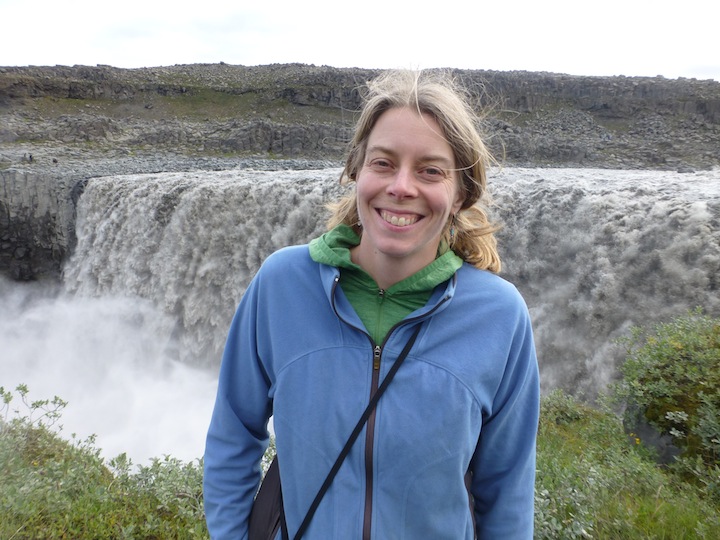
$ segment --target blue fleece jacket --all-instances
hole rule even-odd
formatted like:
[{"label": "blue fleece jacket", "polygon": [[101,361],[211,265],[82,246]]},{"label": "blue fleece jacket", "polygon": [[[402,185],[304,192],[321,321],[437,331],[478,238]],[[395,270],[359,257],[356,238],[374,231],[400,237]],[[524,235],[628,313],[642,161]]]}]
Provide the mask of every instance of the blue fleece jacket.
[{"label": "blue fleece jacket", "polygon": [[[268,442],[267,420],[273,415],[287,521],[291,538],[375,388],[398,355],[416,325],[423,326],[414,347],[378,405],[375,417],[358,439],[320,505],[304,538],[325,539],[416,539],[526,539],[532,539],[536,431],[539,411],[538,371],[528,311],[516,288],[497,276],[464,264],[450,281],[435,290],[427,305],[410,314],[390,332],[377,351],[338,284],[339,269],[312,261],[307,245],[280,250],[268,258],[243,296],[230,330],[220,372],[217,398],[207,438],[205,457],[204,495],[208,527],[213,539],[247,538],[247,519],[260,478],[259,462]],[[465,481],[466,471],[471,471],[472,513]]]}]

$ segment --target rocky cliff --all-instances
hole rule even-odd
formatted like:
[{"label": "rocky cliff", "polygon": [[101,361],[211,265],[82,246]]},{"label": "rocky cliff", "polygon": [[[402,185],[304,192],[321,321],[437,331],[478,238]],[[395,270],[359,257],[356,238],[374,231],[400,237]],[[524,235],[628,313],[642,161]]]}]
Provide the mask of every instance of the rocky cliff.
[{"label": "rocky cliff", "polygon": [[71,178],[36,175],[29,171],[0,171],[0,275],[5,274],[16,280],[32,280],[39,277],[59,275],[64,259],[75,243],[75,205],[83,184]]},{"label": "rocky cliff", "polygon": [[[360,87],[378,71],[297,65],[277,65],[250,67],[216,64],[127,69],[106,66],[0,67],[0,272],[21,280],[59,274],[64,258],[73,247],[74,202],[88,177],[108,174],[226,168],[263,160],[263,168],[302,159],[302,166],[339,164],[361,103]],[[484,132],[493,151],[505,165],[693,170],[720,166],[720,81],[684,79],[573,76],[547,73],[471,71],[454,70],[484,113]]]},{"label": "rocky cliff", "polygon": [[[214,64],[135,69],[120,69],[107,66],[0,67],[0,150],[6,162],[17,159],[17,150],[44,152],[59,160],[74,151],[87,155],[119,156],[141,152],[171,152],[189,155],[232,156],[259,155],[286,158],[340,159],[360,104],[360,86],[378,72],[369,70],[293,65],[249,67]],[[477,98],[478,107],[486,113],[485,131],[496,154],[508,164],[629,168],[705,168],[720,165],[720,83],[712,80],[611,77],[584,77],[545,73],[473,71],[454,72]]]}]

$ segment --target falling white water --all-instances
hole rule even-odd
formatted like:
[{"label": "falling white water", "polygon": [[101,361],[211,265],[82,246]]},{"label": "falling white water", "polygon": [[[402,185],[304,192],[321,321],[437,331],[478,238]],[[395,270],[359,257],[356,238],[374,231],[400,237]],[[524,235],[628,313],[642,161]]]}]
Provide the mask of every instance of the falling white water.
[{"label": "falling white water", "polygon": [[[264,258],[279,247],[305,242],[324,231],[327,214],[323,205],[341,195],[337,169],[317,171],[226,171],[123,176],[91,179],[78,204],[78,247],[65,269],[64,284],[58,291],[0,280],[0,386],[29,385],[32,400],[59,396],[70,403],[62,416],[63,431],[85,437],[94,433],[105,458],[125,451],[136,463],[167,454],[186,460],[201,457],[216,386],[216,375],[224,339],[238,300]],[[492,214],[505,225],[499,236],[505,277],[516,284],[525,297],[533,317],[544,388],[562,387],[592,394],[612,380],[622,354],[613,342],[633,325],[662,321],[698,306],[720,316],[720,171],[683,174],[666,172],[559,169],[508,169],[492,173],[490,180],[496,205]]]},{"label": "falling white water", "polygon": [[560,387],[592,397],[615,378],[624,351],[616,343],[633,325],[652,326],[700,306],[710,315],[720,316],[720,170],[684,174],[673,172],[576,169],[510,169],[493,178],[498,209],[506,227],[499,235],[506,277],[517,284],[526,299],[533,317],[544,388]]},{"label": "falling white water", "polygon": [[[136,464],[168,454],[188,462],[202,455],[202,435],[207,426],[215,385],[212,373],[173,360],[172,322],[146,300],[125,298],[71,296],[61,292],[53,294],[3,281],[0,287],[3,308],[0,314],[0,385],[11,391],[20,383],[28,385],[30,400],[50,399],[57,395],[68,403],[58,424],[67,439],[74,433],[81,440],[93,434],[97,435],[97,445],[106,459],[126,451]],[[16,394],[10,407],[26,417],[29,413]]]}]

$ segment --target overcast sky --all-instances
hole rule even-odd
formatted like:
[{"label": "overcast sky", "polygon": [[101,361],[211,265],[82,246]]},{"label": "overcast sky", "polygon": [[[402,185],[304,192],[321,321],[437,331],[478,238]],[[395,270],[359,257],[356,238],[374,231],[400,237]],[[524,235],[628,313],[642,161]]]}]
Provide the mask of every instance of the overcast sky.
[{"label": "overcast sky", "polygon": [[94,0],[0,0],[0,66],[102,64],[126,68],[217,62],[246,65],[294,62],[341,67],[386,68],[446,67],[468,69],[548,71],[578,75],[610,75],[712,78],[720,81],[720,3],[715,0],[609,0],[590,2],[579,0],[433,0],[368,0],[355,3],[336,0],[177,0],[171,1],[135,0],[107,3]]}]

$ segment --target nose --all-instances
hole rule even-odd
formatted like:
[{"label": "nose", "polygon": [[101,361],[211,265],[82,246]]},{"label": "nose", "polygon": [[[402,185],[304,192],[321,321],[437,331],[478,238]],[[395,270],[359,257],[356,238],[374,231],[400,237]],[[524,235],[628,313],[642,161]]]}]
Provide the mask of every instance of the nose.
[{"label": "nose", "polygon": [[412,197],[416,195],[415,178],[414,171],[407,167],[399,167],[387,189],[387,193],[397,198],[401,198]]}]

